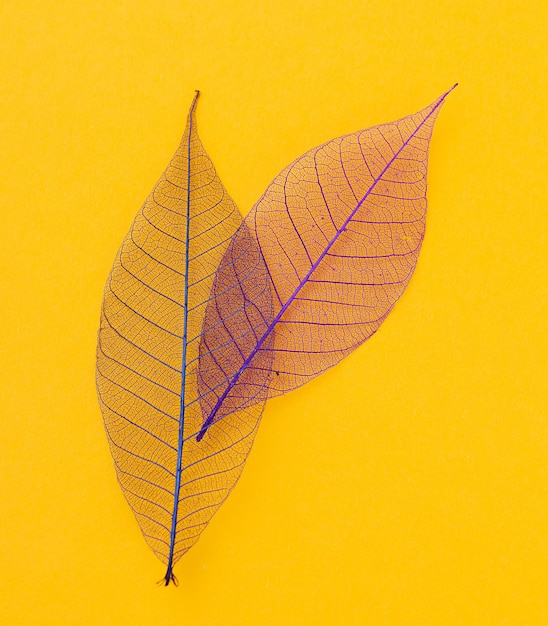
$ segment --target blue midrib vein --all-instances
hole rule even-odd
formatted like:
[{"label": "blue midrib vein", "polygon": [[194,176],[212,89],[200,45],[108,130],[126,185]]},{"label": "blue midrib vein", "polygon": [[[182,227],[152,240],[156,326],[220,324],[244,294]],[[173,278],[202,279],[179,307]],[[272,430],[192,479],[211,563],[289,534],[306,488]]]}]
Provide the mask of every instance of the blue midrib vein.
[{"label": "blue midrib vein", "polygon": [[201,440],[213,422],[216,414],[226,398],[242,374],[247,368],[286,311],[323,259],[354,217],[357,212],[387,171],[398,157],[402,151],[417,134],[420,129],[432,116],[439,108],[447,96],[456,86],[457,86],[456,84],[440,97],[429,112],[398,150],[375,179],[367,191],[342,225],[319,257],[312,265],[310,269],[275,317],[242,365],[234,375],[208,417],[197,436],[197,441]]},{"label": "blue midrib vein", "polygon": [[199,92],[197,91],[189,113],[189,125],[187,155],[187,199],[185,245],[184,295],[182,353],[180,409],[178,434],[177,457],[175,477],[173,509],[169,545],[169,554],[166,574],[164,579],[166,587],[171,580],[175,581],[172,570],[177,529],[177,523],[179,504],[179,498],[181,486],[182,462],[184,435],[185,405],[185,391],[187,364],[187,343],[189,283],[189,270],[190,216],[191,192],[191,146],[193,126],[193,116]]}]

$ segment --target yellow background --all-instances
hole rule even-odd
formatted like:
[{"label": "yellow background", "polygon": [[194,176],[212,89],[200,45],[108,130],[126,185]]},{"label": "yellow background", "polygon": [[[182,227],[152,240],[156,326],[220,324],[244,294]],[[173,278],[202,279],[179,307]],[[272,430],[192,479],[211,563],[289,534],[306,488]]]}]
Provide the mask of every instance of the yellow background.
[{"label": "yellow background", "polygon": [[[0,11],[1,240],[0,617],[1,624],[226,625],[548,625],[546,324],[546,68],[543,46],[544,2],[420,0],[327,1],[146,1],[56,2],[4,2]],[[94,351],[103,287],[115,253],[136,212],[175,150],[195,88],[203,90],[197,118],[202,139],[230,193],[245,213],[280,169],[304,151],[329,138],[409,114],[427,105],[456,81],[460,83],[441,110],[430,149],[428,233],[412,284],[378,334],[337,367],[300,390],[270,402],[242,480],[195,547],[176,566],[179,588],[155,587],[165,570],[146,546],[117,485],[94,388]]]}]

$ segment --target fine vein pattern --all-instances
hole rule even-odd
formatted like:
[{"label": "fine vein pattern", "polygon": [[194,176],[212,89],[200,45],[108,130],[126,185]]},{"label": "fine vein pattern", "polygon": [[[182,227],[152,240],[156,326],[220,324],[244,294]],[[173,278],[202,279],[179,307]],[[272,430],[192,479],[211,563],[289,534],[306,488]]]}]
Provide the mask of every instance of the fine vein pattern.
[{"label": "fine vein pattern", "polygon": [[196,541],[239,478],[252,445],[266,400],[302,385],[340,361],[377,331],[408,285],[417,263],[426,225],[428,148],[436,118],[450,90],[423,110],[399,120],[333,139],[303,154],[277,176],[244,220],[223,186],[196,132],[197,94],[192,104],[183,138],[168,167],[138,213],[119,250],[105,288],[97,348],[97,385],[102,412],[119,483],[149,546],[166,566],[163,584],[176,583],[173,566]]},{"label": "fine vein pattern", "polygon": [[[217,331],[204,325],[206,304],[215,305],[211,287],[217,267],[243,219],[222,185],[197,135],[195,113],[197,95],[190,111],[184,136],[171,162],[139,212],[120,249],[105,288],[97,350],[97,384],[105,425],[120,484],[149,546],[166,565],[165,585],[174,580],[173,565],[195,542],[238,478],[254,438],[263,405],[258,401],[226,411],[223,420],[213,428],[207,442],[197,443],[195,437],[203,422],[197,379],[197,364],[200,340]],[[271,295],[267,276],[254,239],[250,236],[238,246],[240,274],[232,272],[225,282],[226,293],[250,294],[267,311]],[[239,322],[239,333],[233,336],[236,342],[256,329],[250,300],[242,297],[231,313]],[[224,380],[217,372],[217,385]]]},{"label": "fine vein pattern", "polygon": [[[272,320],[243,363],[233,362],[232,372],[221,371],[230,382],[219,389],[214,407],[204,406],[206,419],[197,440],[202,440],[209,426],[228,410],[227,401],[234,394],[262,399],[294,389],[334,365],[376,332],[406,288],[416,266],[425,230],[428,147],[436,117],[449,91],[425,109],[400,120],[334,139],[304,154],[278,175],[246,218],[243,227],[235,234],[235,240],[253,233],[266,264],[273,294]],[[229,336],[239,333],[236,326],[224,332]],[[220,265],[234,263],[228,254]],[[256,386],[264,384],[264,390],[258,394]]]}]

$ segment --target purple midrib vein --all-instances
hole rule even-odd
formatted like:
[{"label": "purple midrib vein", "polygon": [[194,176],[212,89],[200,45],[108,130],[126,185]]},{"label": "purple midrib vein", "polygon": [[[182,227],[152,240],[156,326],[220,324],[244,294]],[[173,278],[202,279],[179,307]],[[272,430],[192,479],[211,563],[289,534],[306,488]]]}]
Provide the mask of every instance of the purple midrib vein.
[{"label": "purple midrib vein", "polygon": [[219,409],[229,393],[255,356],[279,321],[310,277],[320,264],[338,238],[352,220],[365,201],[393,163],[426,122],[430,119],[433,114],[441,105],[447,96],[456,86],[455,84],[451,89],[441,96],[431,110],[402,145],[375,179],[365,194],[352,211],[321,254],[301,281],[293,293],[282,307],[252,351],[235,374],[214,407],[197,436],[197,441],[201,440],[212,423]]}]

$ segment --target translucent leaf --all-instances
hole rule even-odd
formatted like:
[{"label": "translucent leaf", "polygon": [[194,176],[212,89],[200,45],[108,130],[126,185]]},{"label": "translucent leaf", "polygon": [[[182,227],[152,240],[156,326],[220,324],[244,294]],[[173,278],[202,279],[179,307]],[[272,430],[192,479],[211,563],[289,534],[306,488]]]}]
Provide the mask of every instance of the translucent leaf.
[{"label": "translucent leaf", "polygon": [[[212,391],[205,388],[201,398],[197,382],[197,363],[200,341],[206,359],[209,334],[219,333],[217,326],[204,324],[206,305],[215,308],[217,296],[222,299],[224,294],[212,295],[211,288],[216,269],[238,227],[242,226],[239,236],[237,270],[230,272],[231,263],[225,258],[225,293],[250,293],[263,310],[271,308],[269,282],[254,237],[246,236],[238,210],[222,185],[197,135],[195,118],[196,96],[190,111],[184,136],[171,162],[136,217],[118,253],[106,285],[97,347],[97,387],[107,433],[120,485],[150,547],[167,567],[165,585],[174,580],[173,565],[195,542],[238,479],[256,432],[263,406],[260,401],[233,404],[205,442],[198,443],[195,436],[203,425],[202,402],[206,407]],[[253,316],[256,305],[241,297],[231,300],[233,321],[238,320],[239,331],[231,337],[235,343],[262,327]],[[212,387],[229,383],[219,360]],[[231,351],[230,341],[224,350]]]},{"label": "translucent leaf", "polygon": [[[218,335],[201,344],[205,354],[212,344],[217,344],[216,361],[223,364],[222,373],[228,382],[217,387],[216,402],[203,403],[205,422],[197,439],[202,439],[209,427],[233,408],[233,399],[237,397],[246,406],[298,387],[337,363],[377,331],[409,283],[417,262],[425,230],[428,149],[434,123],[448,92],[421,111],[400,120],[334,139],[302,155],[277,176],[246,218],[243,227],[236,233],[231,250],[253,235],[266,264],[272,289],[272,307],[265,312],[266,329],[256,334],[255,345],[248,345],[241,359],[232,359],[233,344],[228,339],[242,335],[241,318],[231,314],[230,302],[223,308],[224,324]],[[243,258],[235,259],[230,249],[222,261],[213,289],[216,304],[222,290],[225,265],[238,274]],[[200,360],[200,382],[217,376],[208,359]],[[209,304],[206,318],[212,315]]]}]

